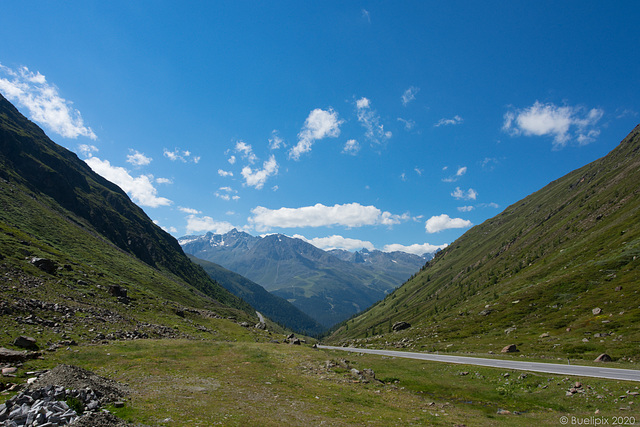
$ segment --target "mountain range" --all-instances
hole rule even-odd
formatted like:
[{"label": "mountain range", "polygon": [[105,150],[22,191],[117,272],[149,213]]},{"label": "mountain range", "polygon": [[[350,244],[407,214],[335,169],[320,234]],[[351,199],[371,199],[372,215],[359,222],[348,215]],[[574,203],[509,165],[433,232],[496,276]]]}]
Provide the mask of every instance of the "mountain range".
[{"label": "mountain range", "polygon": [[368,307],[396,288],[420,269],[431,255],[424,257],[402,252],[361,251],[351,252],[340,250],[324,251],[300,239],[275,234],[257,237],[235,229],[223,234],[208,233],[204,235],[181,237],[179,242],[185,252],[203,260],[214,262],[259,284],[271,293],[287,300],[321,324],[329,327]]},{"label": "mountain range", "polygon": [[[638,297],[640,288],[640,124],[608,155],[570,173],[508,207],[500,214],[471,229],[428,262],[413,278],[362,314],[336,327],[328,341],[376,346],[403,346],[441,351],[499,351],[506,344],[516,344],[523,352],[553,354],[563,357],[593,358],[604,351],[615,357],[634,359],[640,356],[640,309]],[[392,327],[398,321],[412,326],[399,332]]]}]

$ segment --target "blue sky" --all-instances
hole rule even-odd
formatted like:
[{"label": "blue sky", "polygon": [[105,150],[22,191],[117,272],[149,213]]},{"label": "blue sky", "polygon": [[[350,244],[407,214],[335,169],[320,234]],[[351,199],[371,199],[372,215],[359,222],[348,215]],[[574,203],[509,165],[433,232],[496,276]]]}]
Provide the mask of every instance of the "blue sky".
[{"label": "blue sky", "polygon": [[639,3],[635,1],[447,2],[289,2],[27,1],[0,3],[0,92],[46,131],[53,140],[75,152],[95,170],[122,187],[153,220],[176,237],[238,228],[255,235],[277,232],[305,238],[321,248],[404,250],[419,253],[440,247],[553,180],[610,152],[640,121]]}]

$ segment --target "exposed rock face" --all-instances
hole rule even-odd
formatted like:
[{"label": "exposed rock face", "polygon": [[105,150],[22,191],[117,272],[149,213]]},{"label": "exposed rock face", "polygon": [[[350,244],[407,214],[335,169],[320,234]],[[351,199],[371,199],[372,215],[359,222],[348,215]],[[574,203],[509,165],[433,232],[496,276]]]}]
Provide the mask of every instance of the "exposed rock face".
[{"label": "exposed rock face", "polygon": [[503,353],[512,353],[519,352],[515,344],[511,344],[506,346],[500,351]]},{"label": "exposed rock face", "polygon": [[604,353],[600,355],[593,361],[598,362],[611,362],[612,360],[612,359],[608,354]]},{"label": "exposed rock face", "polygon": [[398,321],[400,322],[395,322],[392,327],[393,331],[397,332],[405,329],[411,328],[411,324],[408,323],[403,321]]}]

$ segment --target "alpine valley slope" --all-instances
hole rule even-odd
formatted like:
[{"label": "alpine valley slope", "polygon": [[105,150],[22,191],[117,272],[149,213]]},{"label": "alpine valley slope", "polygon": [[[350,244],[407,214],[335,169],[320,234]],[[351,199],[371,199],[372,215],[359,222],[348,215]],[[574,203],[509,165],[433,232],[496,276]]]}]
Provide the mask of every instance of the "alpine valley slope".
[{"label": "alpine valley slope", "polygon": [[[592,359],[605,352],[616,359],[636,361],[640,354],[640,172],[640,124],[608,155],[568,174],[507,208],[500,214],[471,229],[427,263],[417,275],[370,309],[338,326],[326,340],[332,343],[385,347],[404,347],[431,351],[498,352],[507,344],[516,344],[521,354],[534,356],[544,354],[556,357]],[[413,327],[392,333],[392,325],[398,321],[409,322]]]},{"label": "alpine valley slope", "polygon": [[[212,336],[214,329],[243,330],[236,322],[258,322],[253,308],[209,278],[203,269],[190,261],[174,238],[155,225],[139,207],[118,187],[95,173],[74,154],[50,140],[41,129],[28,120],[0,94],[0,322],[3,326],[0,345],[7,345],[19,334],[32,334],[41,343],[72,339],[77,342],[90,341],[97,337],[163,337]],[[33,263],[37,257],[48,260]]]},{"label": "alpine valley slope", "polygon": [[198,258],[214,262],[254,281],[272,293],[287,300],[324,326],[329,327],[368,307],[389,293],[421,268],[430,256],[422,257],[402,252],[385,253],[378,251],[362,251],[352,254],[341,251],[324,251],[302,240],[279,234],[256,237],[235,229],[223,235],[208,233],[202,236],[186,236],[179,239],[184,251]]}]

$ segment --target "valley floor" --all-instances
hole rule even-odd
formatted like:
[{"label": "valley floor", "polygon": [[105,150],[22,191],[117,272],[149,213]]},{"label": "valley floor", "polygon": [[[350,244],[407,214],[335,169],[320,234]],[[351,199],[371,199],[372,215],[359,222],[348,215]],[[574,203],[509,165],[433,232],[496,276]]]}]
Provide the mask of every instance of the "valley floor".
[{"label": "valley floor", "polygon": [[26,382],[27,371],[48,368],[64,363],[83,367],[103,376],[128,385],[132,392],[122,408],[109,407],[118,416],[133,423],[173,426],[250,425],[270,426],[349,425],[457,425],[474,426],[497,425],[560,425],[561,417],[580,419],[595,417],[613,423],[615,417],[640,420],[638,383],[590,378],[568,377],[495,368],[465,366],[352,353],[285,344],[196,340],[165,339],[124,341],[68,347],[46,355],[44,360],[30,360],[19,370],[17,378],[2,378],[1,381]]}]

